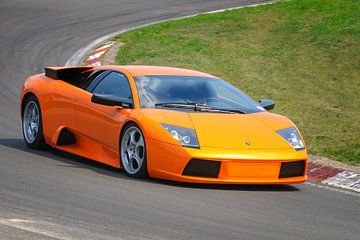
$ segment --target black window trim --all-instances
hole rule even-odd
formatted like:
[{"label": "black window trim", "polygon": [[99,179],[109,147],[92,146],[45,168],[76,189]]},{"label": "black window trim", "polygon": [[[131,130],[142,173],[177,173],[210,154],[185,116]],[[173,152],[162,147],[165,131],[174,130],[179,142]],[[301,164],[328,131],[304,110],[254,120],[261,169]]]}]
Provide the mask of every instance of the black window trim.
[{"label": "black window trim", "polygon": [[83,90],[87,91],[88,88],[95,79],[102,75],[102,74],[106,71],[101,69],[96,69],[88,72],[84,72],[81,74],[86,74],[88,73],[87,77],[85,77],[77,87],[78,87]]},{"label": "black window trim", "polygon": [[112,71],[110,70],[105,70],[105,71],[99,74],[90,84],[87,88],[86,91],[90,92],[92,94],[97,85]]},{"label": "black window trim", "polygon": [[134,98],[130,82],[127,76],[123,73],[119,71],[113,70],[106,70],[106,71],[100,74],[90,85],[88,91],[92,94],[100,82],[107,76],[111,73],[113,72],[118,73],[122,75],[126,78],[128,85],[129,89],[130,87],[131,99],[132,107],[130,108],[134,108]]}]

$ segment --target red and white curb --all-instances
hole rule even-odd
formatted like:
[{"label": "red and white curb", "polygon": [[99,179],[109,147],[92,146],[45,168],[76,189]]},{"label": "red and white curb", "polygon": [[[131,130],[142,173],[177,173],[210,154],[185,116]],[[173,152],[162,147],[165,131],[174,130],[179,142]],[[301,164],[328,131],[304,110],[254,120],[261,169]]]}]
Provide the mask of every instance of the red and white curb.
[{"label": "red and white curb", "polygon": [[114,41],[110,41],[95,49],[93,51],[88,57],[82,64],[82,65],[87,66],[101,66],[101,58],[115,43]]},{"label": "red and white curb", "polygon": [[342,169],[310,162],[309,163],[307,174],[309,180],[315,182],[320,182],[324,184],[336,187],[353,191],[360,193],[360,174],[352,171]]}]

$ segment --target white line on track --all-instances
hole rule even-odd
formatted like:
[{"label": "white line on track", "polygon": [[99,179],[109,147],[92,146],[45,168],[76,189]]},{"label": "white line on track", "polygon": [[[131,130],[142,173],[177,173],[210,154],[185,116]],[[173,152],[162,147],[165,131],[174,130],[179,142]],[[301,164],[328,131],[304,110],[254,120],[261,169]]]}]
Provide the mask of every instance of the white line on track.
[{"label": "white line on track", "polygon": [[1,219],[0,217],[0,224],[10,227],[16,228],[21,230],[37,234],[38,235],[40,235],[51,238],[67,240],[68,239],[72,239],[70,238],[64,237],[52,232],[41,229],[34,228],[31,223],[33,223],[33,222],[29,220],[15,219]]},{"label": "white line on track", "polygon": [[358,197],[360,197],[360,193],[354,192],[347,190],[342,189],[333,187],[331,186],[325,185],[321,183],[309,182],[305,182],[305,184],[310,186],[332,191],[337,192],[344,194],[350,195]]},{"label": "white line on track", "polygon": [[[80,227],[71,227],[51,222],[40,220],[35,220],[31,219],[31,220],[20,218],[13,219],[9,218],[0,218],[0,225],[2,225],[14,228],[25,231],[42,236],[55,239],[64,240],[84,240],[82,239],[91,240],[99,239],[104,240],[111,240],[115,238],[109,235],[97,233],[93,233],[92,232],[90,236],[88,229],[84,229]],[[137,235],[129,235],[129,238],[135,239],[133,238]],[[116,239],[120,240],[124,239],[121,237],[116,237]],[[136,239],[144,239],[140,237]]]}]

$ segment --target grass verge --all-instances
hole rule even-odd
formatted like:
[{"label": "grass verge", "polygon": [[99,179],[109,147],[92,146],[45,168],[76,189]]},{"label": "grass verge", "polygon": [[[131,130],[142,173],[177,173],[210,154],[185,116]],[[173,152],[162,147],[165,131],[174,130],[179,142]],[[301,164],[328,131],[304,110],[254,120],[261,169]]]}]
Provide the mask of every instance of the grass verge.
[{"label": "grass verge", "polygon": [[142,29],[131,31],[115,38],[126,45],[120,49],[116,60],[118,64],[133,64],[162,65],[189,68],[211,73],[238,87],[255,99],[271,98],[277,101],[275,112],[287,116],[295,122],[302,132],[311,154],[319,155],[353,164],[360,164],[360,4],[359,0],[291,0],[257,7],[234,10],[163,23]]}]

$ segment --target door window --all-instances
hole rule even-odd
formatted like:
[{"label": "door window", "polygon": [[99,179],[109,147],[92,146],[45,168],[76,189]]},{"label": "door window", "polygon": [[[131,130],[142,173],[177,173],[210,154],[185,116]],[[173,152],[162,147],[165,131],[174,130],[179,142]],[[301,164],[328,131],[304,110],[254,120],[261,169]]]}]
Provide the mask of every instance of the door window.
[{"label": "door window", "polygon": [[100,83],[96,86],[93,92],[95,94],[110,95],[118,97],[123,99],[127,99],[132,100],[132,96],[131,91],[128,80],[125,75],[122,74],[117,72],[112,72],[102,79]]}]

